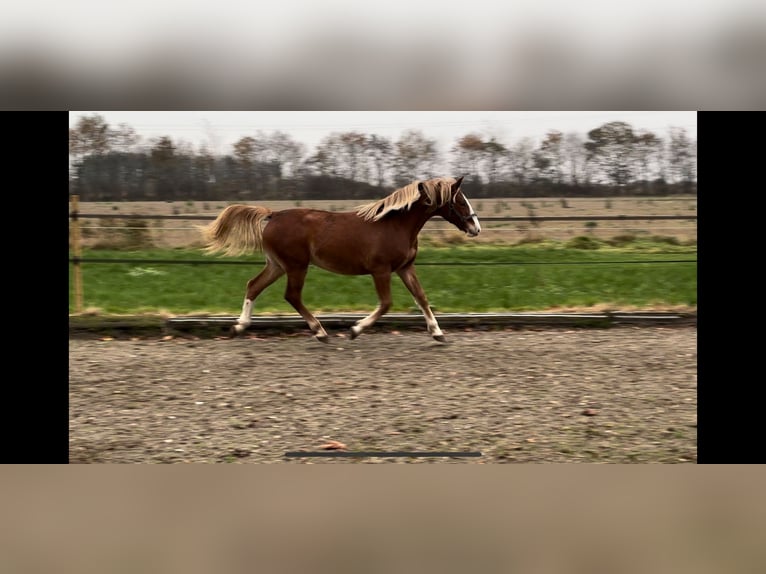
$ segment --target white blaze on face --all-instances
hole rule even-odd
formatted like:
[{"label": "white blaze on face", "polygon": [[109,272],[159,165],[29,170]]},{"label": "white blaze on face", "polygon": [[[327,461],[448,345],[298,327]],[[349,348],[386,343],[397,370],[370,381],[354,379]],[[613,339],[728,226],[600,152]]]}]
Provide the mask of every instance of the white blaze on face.
[{"label": "white blaze on face", "polygon": [[471,218],[472,223],[475,228],[475,235],[478,235],[481,231],[481,226],[479,222],[478,217],[473,213],[475,213],[468,199],[464,196],[463,196],[469,209],[469,212],[473,214]]}]

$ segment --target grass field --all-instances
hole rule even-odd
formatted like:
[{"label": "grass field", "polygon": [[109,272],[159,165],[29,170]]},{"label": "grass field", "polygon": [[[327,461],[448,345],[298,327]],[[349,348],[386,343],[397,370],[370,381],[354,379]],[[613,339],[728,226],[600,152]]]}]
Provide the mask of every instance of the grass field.
[{"label": "grass field", "polygon": [[[631,240],[618,246],[586,237],[580,243],[544,242],[512,246],[475,243],[448,247],[422,247],[417,258],[418,275],[435,312],[475,312],[597,308],[696,310],[697,292],[696,246],[679,244],[673,241]],[[260,271],[262,256],[223,258],[207,256],[195,249],[157,249],[133,251],[84,249],[82,270],[85,311],[107,314],[162,313],[175,315],[196,314],[239,314],[247,281]],[[347,311],[371,311],[378,302],[370,276],[340,276],[312,267],[306,280],[303,302],[314,312]],[[296,313],[283,299],[285,279],[281,278],[258,298],[253,313]],[[392,278],[393,312],[419,312],[398,277]],[[166,264],[159,260],[240,261],[253,264]],[[87,258],[152,260],[133,263],[87,263]],[[75,312],[71,264],[69,313]]]}]

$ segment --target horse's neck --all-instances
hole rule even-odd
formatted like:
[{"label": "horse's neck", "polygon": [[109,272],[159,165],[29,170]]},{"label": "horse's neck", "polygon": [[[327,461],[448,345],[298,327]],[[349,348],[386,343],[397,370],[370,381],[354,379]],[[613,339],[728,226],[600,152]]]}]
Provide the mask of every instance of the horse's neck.
[{"label": "horse's neck", "polygon": [[416,238],[428,220],[435,215],[435,211],[428,211],[427,207],[421,203],[417,203],[407,210],[402,213],[402,222],[410,231],[412,241]]}]

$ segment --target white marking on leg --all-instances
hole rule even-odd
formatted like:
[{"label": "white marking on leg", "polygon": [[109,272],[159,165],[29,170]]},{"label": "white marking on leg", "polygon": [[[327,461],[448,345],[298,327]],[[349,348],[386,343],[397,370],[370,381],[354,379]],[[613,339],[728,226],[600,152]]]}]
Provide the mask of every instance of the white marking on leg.
[{"label": "white marking on leg", "polygon": [[244,301],[241,314],[234,328],[238,333],[244,332],[251,322],[251,318],[253,302],[249,299],[246,298]]},{"label": "white marking on leg", "polygon": [[375,323],[380,316],[381,312],[381,307],[379,304],[374,311],[370,314],[362,319],[358,320],[355,325],[351,327],[352,332],[357,336],[364,330],[370,326]]},{"label": "white marking on leg", "polygon": [[428,330],[431,335],[435,337],[438,336],[442,336],[443,334],[433,313],[429,307],[425,307],[420,304],[416,299],[415,302],[421,310],[425,318]]}]

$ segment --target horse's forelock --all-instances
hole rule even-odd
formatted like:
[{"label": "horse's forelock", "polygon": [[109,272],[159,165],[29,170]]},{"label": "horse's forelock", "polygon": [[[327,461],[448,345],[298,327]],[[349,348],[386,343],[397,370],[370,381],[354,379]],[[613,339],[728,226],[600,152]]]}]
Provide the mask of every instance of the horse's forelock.
[{"label": "horse's forelock", "polygon": [[457,181],[453,178],[447,176],[442,178],[436,178],[421,182],[423,189],[426,194],[426,203],[432,206],[436,209],[448,203],[451,199],[451,195],[452,185]]}]

